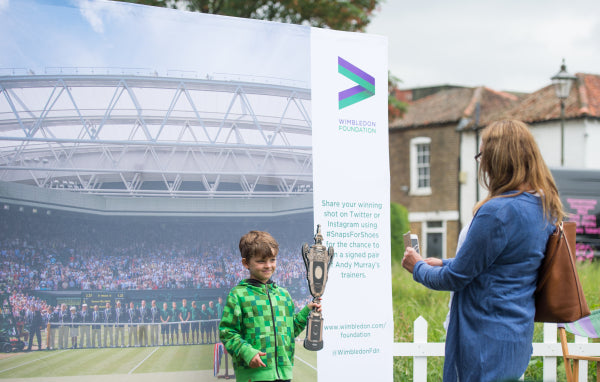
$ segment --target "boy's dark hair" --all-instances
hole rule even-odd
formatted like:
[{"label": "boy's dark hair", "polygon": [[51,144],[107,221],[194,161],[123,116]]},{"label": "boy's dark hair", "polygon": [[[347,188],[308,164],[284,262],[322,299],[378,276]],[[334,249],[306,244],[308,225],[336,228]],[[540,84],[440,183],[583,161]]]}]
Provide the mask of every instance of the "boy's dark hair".
[{"label": "boy's dark hair", "polygon": [[247,261],[254,257],[257,257],[262,259],[266,258],[277,257],[279,246],[277,242],[268,232],[260,231],[255,231],[253,230],[242,236],[239,243],[239,247],[241,255]]}]

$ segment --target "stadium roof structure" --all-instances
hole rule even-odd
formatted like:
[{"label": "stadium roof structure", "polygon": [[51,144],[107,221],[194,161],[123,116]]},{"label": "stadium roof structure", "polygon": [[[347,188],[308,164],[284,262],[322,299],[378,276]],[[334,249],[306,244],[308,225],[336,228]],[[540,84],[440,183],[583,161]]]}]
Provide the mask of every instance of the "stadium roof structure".
[{"label": "stadium roof structure", "polygon": [[0,76],[0,181],[107,197],[225,198],[276,198],[312,192],[312,156],[310,102],[310,89],[295,84],[261,82],[227,78],[190,78],[153,75],[149,73],[102,71],[90,69],[65,71],[59,68],[41,75],[30,73],[12,73]]}]

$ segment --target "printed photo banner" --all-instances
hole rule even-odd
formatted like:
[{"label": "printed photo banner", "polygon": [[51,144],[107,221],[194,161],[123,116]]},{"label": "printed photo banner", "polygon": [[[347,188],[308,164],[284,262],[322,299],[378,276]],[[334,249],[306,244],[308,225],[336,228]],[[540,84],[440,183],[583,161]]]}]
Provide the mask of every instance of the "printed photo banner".
[{"label": "printed photo banner", "polygon": [[[27,196],[27,204],[89,213],[93,201],[101,200],[85,193],[62,193],[50,183],[43,187],[36,186],[58,175],[69,177],[68,168],[75,170],[83,188],[104,175],[106,155],[112,156],[111,169],[127,188],[153,176],[175,195],[145,200],[143,187],[130,190],[140,198],[103,198],[101,215],[111,215],[116,207],[121,215],[193,215],[214,217],[222,224],[227,219],[253,221],[270,218],[288,237],[303,236],[308,243],[320,223],[325,244],[335,250],[323,299],[324,348],[316,354],[317,361],[296,360],[296,367],[305,363],[317,371],[318,381],[363,380],[391,381],[393,377],[393,328],[391,282],[387,100],[387,41],[385,37],[197,13],[102,0],[76,1],[19,0],[0,3],[0,43],[0,135],[0,149],[25,156],[42,146],[55,153],[67,147],[69,160],[61,162],[61,156],[39,159],[45,154],[39,150],[26,161],[12,161],[0,175],[0,201],[23,202]],[[169,158],[161,156],[160,149],[148,148],[146,157],[118,146],[129,139],[138,147],[168,147],[175,142]],[[193,177],[206,188],[195,198],[177,198],[176,194],[195,191],[175,187]],[[302,241],[297,243],[297,263],[304,267],[301,252]],[[87,169],[96,154],[103,167]],[[312,211],[314,227],[305,219]],[[297,343],[297,355],[303,351],[301,341]],[[280,266],[294,267],[282,259]],[[128,179],[138,171],[143,175]]]}]

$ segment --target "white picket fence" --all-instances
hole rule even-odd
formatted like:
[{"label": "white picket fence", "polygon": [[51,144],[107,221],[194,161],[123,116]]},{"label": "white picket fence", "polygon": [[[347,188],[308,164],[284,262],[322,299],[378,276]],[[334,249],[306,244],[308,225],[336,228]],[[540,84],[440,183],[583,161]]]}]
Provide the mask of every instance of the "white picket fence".
[{"label": "white picket fence", "polygon": [[[434,356],[444,356],[444,343],[431,343],[427,341],[427,332],[428,324],[426,320],[420,316],[414,322],[414,341],[405,343],[394,343],[393,348],[393,355],[400,357],[414,357],[413,364],[413,382],[427,382],[427,357]],[[543,382],[557,381],[557,357],[562,357],[562,352],[560,343],[557,339],[557,325],[545,323],[544,326],[544,343],[533,343],[533,357],[543,357]],[[588,343],[588,337],[583,337],[575,336],[575,342],[569,344],[569,353],[590,356],[596,356],[600,355],[600,343]],[[588,361],[580,361],[580,365],[579,382],[587,382]]]}]

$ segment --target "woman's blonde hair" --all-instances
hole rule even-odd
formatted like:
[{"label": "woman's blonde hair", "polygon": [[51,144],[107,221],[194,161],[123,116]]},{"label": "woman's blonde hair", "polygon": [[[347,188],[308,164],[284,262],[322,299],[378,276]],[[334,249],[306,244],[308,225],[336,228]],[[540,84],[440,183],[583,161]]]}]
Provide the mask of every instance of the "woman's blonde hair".
[{"label": "woman's blonde hair", "polygon": [[[517,190],[517,194],[505,195],[504,196],[515,196],[526,191],[536,191],[542,199],[543,210],[546,217],[555,222],[560,223],[564,216],[563,206],[553,177],[543,159],[537,144],[527,125],[519,120],[504,120],[491,123],[482,131],[481,160],[478,176],[479,180],[488,190],[488,196],[474,207],[474,213],[491,198],[502,197],[504,192]],[[528,189],[523,189],[524,185]]]}]

